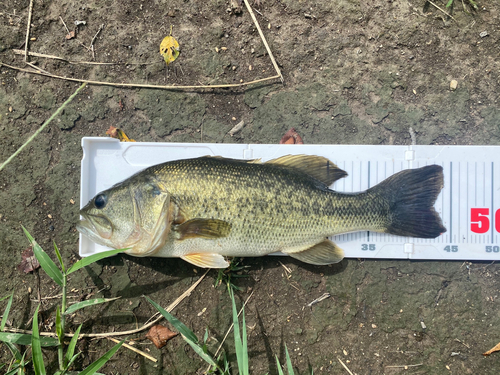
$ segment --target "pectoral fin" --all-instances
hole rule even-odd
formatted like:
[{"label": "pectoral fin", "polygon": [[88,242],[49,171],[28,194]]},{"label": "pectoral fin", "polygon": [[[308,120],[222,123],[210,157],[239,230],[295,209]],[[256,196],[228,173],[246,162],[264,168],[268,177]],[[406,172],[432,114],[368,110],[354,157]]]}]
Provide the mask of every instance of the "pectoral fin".
[{"label": "pectoral fin", "polygon": [[325,240],[304,250],[297,252],[288,252],[284,251],[286,254],[303,262],[316,265],[324,265],[336,263],[340,262],[344,256],[344,251],[334,243],[326,238]]},{"label": "pectoral fin", "polygon": [[228,268],[229,264],[222,255],[210,253],[195,253],[186,255],[180,257],[186,261],[199,267],[206,268]]},{"label": "pectoral fin", "polygon": [[213,239],[225,237],[231,232],[231,224],[222,220],[212,219],[203,219],[197,218],[186,221],[181,224],[172,226],[172,229],[178,233],[178,239],[182,240],[190,238],[198,238]]}]

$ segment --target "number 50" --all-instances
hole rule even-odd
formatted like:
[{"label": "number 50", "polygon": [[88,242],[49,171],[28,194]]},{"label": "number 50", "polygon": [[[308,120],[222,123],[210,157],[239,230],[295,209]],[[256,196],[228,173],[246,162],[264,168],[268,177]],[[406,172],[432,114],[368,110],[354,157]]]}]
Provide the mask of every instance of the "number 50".
[{"label": "number 50", "polygon": [[[471,228],[470,226],[472,232],[480,234],[488,232],[490,228],[490,217],[489,219],[490,212],[490,208],[471,208]],[[500,209],[495,212],[495,217],[494,221],[495,225],[495,230],[500,233]]]}]

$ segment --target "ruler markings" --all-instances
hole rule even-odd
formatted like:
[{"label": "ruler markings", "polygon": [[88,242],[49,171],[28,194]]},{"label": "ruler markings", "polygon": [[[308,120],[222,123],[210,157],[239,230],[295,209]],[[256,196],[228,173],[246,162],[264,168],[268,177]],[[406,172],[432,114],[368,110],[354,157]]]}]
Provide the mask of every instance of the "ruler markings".
[{"label": "ruler markings", "polygon": [[466,188],[467,206],[466,215],[467,235],[467,241],[470,242],[471,242],[470,233],[468,229],[469,217],[469,213],[470,209],[469,204],[469,163],[467,160],[466,184]]},{"label": "ruler markings", "polygon": [[474,195],[475,193],[474,202],[474,206],[477,206],[477,162],[475,162],[474,175],[474,182],[475,186],[474,187]]},{"label": "ruler markings", "polygon": [[458,203],[457,201],[458,213],[457,218],[458,224],[457,229],[458,227],[458,240],[457,242],[461,243],[461,229],[460,225],[461,209],[461,202],[460,198],[461,192],[461,165],[459,161],[458,163],[458,189]]},{"label": "ruler markings", "polygon": [[481,206],[485,207],[486,205],[486,174],[485,176],[486,168],[486,164],[487,163],[483,162],[483,174],[482,172],[483,180],[483,205]]},{"label": "ruler markings", "polygon": [[494,208],[495,210],[494,201],[494,163],[492,160],[491,165],[491,216],[490,214],[491,220],[491,242],[494,243],[494,239],[495,219],[495,215]]},{"label": "ruler markings", "polygon": [[450,209],[449,207],[450,213],[449,215],[450,219],[450,225],[449,223],[450,231],[449,236],[450,240],[450,244],[453,240],[453,234],[452,236],[453,230],[453,221],[452,223],[453,217],[453,204],[452,200],[453,194],[453,174],[452,163],[450,160],[450,173],[449,171],[450,179],[450,186],[449,190],[450,198]]}]

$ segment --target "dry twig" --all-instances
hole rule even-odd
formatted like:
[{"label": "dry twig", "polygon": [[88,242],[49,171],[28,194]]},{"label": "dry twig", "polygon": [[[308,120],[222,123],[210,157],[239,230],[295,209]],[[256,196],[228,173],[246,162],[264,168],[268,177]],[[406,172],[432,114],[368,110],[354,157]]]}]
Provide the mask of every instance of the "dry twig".
[{"label": "dry twig", "polygon": [[31,21],[32,16],[33,0],[30,0],[28,18],[27,25],[27,29],[25,43],[25,56],[24,58],[25,62],[28,62],[28,50],[29,40]]},{"label": "dry twig", "polygon": [[[150,355],[130,345],[126,343],[124,343],[121,345],[139,354],[152,361],[156,363],[157,361],[157,359]],[[108,337],[106,338],[116,343],[117,343],[121,342],[112,337]]]},{"label": "dry twig", "polygon": [[342,365],[348,372],[350,375],[354,375],[350,370],[343,362],[339,357],[338,360]]},{"label": "dry twig", "polygon": [[220,88],[241,87],[253,84],[276,79],[282,77],[278,75],[260,79],[249,82],[244,82],[236,84],[205,85],[193,85],[189,86],[161,85],[137,84],[129,83],[120,83],[97,81],[73,78],[33,71],[13,66],[0,62],[0,67],[4,66],[11,69],[31,74],[35,74],[68,81],[98,85],[133,88],[143,88],[160,89],[179,90],[212,88]]},{"label": "dry twig", "polygon": [[452,19],[456,22],[458,23],[458,22],[454,17],[444,10],[437,5],[432,2],[433,1],[427,0],[428,2],[440,11],[444,13],[446,15]]},{"label": "dry twig", "polygon": [[276,71],[278,75],[281,80],[282,83],[283,81],[283,77],[281,72],[275,60],[271,50],[259,25],[251,7],[250,6],[248,2],[248,0],[244,0],[245,4],[258,31],[264,45],[265,46],[269,56]]}]

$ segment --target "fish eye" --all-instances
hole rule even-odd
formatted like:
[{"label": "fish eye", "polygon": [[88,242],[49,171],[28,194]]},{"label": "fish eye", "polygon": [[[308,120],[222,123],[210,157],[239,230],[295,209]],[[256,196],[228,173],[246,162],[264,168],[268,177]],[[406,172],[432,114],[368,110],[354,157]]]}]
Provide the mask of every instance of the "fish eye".
[{"label": "fish eye", "polygon": [[100,194],[94,198],[94,204],[97,209],[101,209],[105,207],[107,202],[107,196],[104,194]]}]

